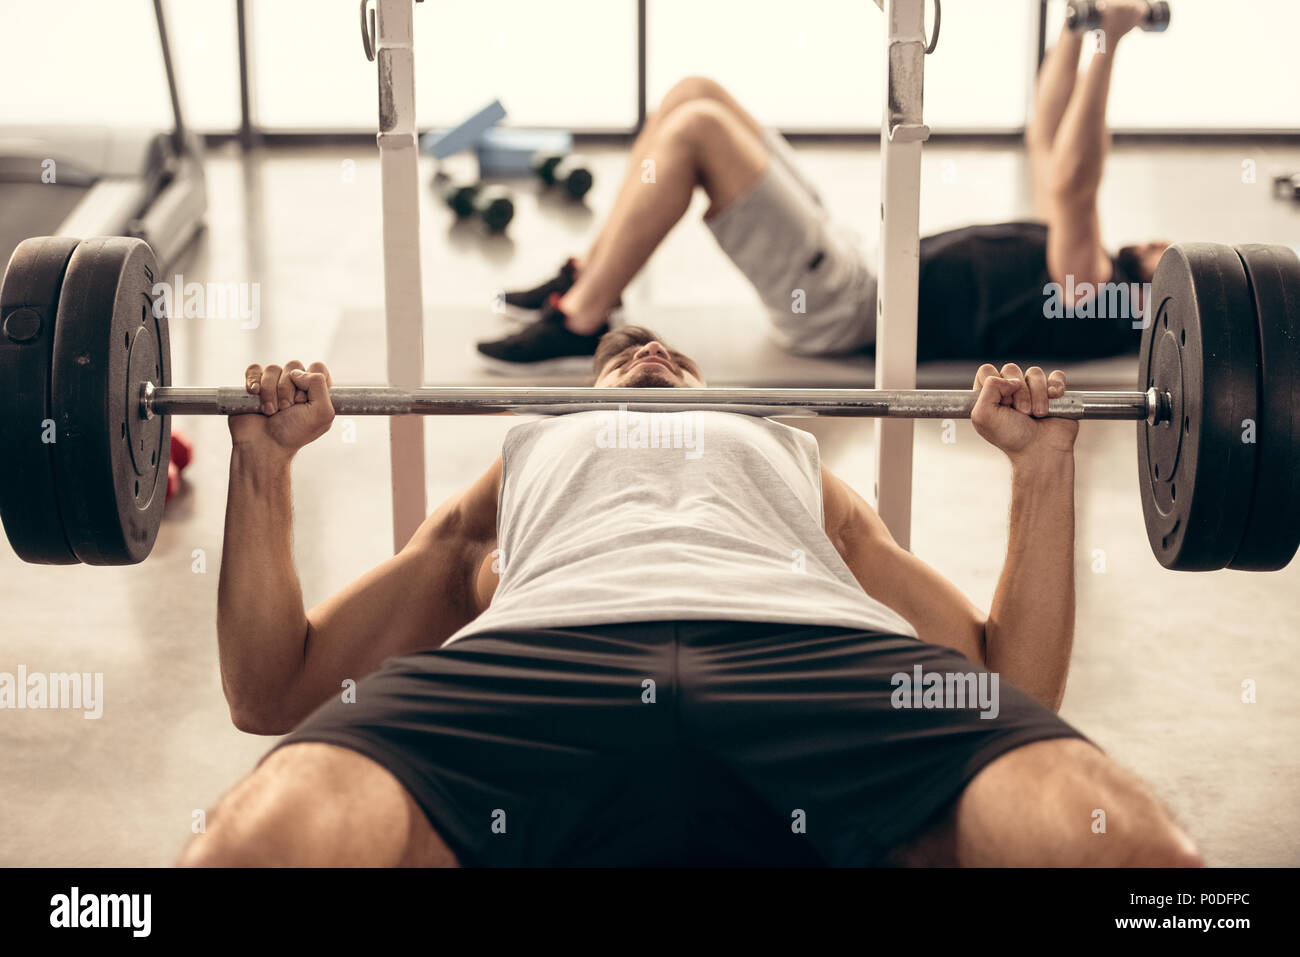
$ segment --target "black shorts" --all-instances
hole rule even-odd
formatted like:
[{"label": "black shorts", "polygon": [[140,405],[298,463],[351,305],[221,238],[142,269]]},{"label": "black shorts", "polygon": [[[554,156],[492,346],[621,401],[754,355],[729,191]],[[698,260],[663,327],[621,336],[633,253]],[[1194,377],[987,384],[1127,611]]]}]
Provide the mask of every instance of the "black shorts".
[{"label": "black shorts", "polygon": [[1053,713],[1008,683],[999,682],[996,718],[989,707],[896,707],[924,700],[903,694],[895,675],[982,673],[958,652],[904,637],[788,624],[689,621],[643,623],[474,635],[442,648],[394,658],[357,685],[355,704],[332,699],[276,746],[319,741],[355,750],[380,763],[405,786],[462,865],[855,865],[876,863],[952,803],[981,768],[1012,748],[1046,738],[1083,737]]}]

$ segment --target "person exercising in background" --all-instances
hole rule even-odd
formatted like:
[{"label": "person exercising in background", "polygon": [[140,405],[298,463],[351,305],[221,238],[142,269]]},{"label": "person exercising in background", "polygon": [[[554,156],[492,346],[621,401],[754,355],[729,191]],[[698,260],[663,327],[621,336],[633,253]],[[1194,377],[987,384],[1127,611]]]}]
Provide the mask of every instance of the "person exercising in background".
[{"label": "person exercising in background", "polygon": [[[625,325],[602,338],[593,361],[594,385],[611,393],[603,408],[532,419],[511,428],[499,456],[474,483],[433,511],[402,550],[308,611],[292,557],[291,462],[298,449],[329,431],[334,414],[324,365],[250,366],[245,389],[263,397],[263,414],[231,416],[230,482],[216,614],[222,685],[236,727],[255,734],[288,734],[220,803],[183,854],[182,864],[247,866],[793,864],[1202,865],[1193,843],[1144,785],[1056,715],[1064,695],[1074,631],[1074,449],[1078,422],[1046,416],[1049,399],[1065,394],[1065,373],[985,364],[976,371],[973,427],[1011,461],[1010,531],[1000,578],[987,615],[923,560],[898,545],[870,504],[824,467],[813,435],[767,418],[724,411],[638,412],[617,404],[620,389],[704,387],[700,366],[647,330]],[[1096,832],[1096,808],[1106,810],[1105,833]]]},{"label": "person exercising in background", "polygon": [[[769,313],[773,337],[788,351],[810,355],[846,354],[873,348],[876,329],[875,257],[854,231],[833,219],[782,137],[762,127],[717,82],[693,76],[674,85],[638,136],[611,214],[585,257],[569,259],[554,278],[530,290],[505,294],[506,307],[531,321],[515,334],[476,346],[483,361],[496,371],[524,374],[572,371],[588,363],[623,291],[686,210],[698,184],[712,200],[704,218],[726,254],[753,284]],[[1092,358],[1136,350],[1140,337],[1140,292],[1169,243],[1156,241],[1126,246],[1112,256],[1103,247],[1096,202],[1109,140],[1105,114],[1113,61],[1120,39],[1146,15],[1146,0],[1106,0],[1102,12],[1105,41],[1079,76],[1083,35],[1065,29],[1040,69],[1034,113],[1026,134],[1037,220],[973,226],[923,238],[920,244],[918,360],[1016,354],[1055,358]],[[1053,282],[1062,288],[1054,304],[1045,288]],[[1107,297],[1094,294],[1098,284],[1115,284]],[[802,311],[795,310],[796,290],[803,292]]]}]

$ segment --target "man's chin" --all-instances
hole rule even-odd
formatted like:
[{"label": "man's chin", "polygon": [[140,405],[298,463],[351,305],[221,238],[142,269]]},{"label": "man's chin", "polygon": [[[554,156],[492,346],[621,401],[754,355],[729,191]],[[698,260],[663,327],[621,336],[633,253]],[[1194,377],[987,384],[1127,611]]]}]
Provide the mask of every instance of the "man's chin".
[{"label": "man's chin", "polygon": [[647,364],[633,370],[620,385],[625,388],[675,388],[682,385],[670,370],[658,365]]}]

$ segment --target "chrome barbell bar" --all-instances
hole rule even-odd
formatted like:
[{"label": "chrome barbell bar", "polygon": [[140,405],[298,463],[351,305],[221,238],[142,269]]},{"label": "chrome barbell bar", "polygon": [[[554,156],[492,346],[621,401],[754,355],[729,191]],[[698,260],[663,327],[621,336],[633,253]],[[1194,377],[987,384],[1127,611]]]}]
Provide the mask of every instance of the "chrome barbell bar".
[{"label": "chrome barbell bar", "polygon": [[[339,386],[329,391],[336,414],[389,416],[410,415],[563,414],[625,407],[630,411],[719,411],[762,416],[814,417],[819,416],[921,419],[970,418],[978,394],[971,390],[775,389],[725,388],[601,388],[448,386],[406,390],[377,386]],[[1134,420],[1154,424],[1169,419],[1170,397],[1153,388],[1146,392],[1072,391],[1049,401],[1048,416],[1082,420]],[[140,386],[140,415],[231,415],[259,413],[261,398],[240,387],[201,388],[157,387],[147,381]]]}]

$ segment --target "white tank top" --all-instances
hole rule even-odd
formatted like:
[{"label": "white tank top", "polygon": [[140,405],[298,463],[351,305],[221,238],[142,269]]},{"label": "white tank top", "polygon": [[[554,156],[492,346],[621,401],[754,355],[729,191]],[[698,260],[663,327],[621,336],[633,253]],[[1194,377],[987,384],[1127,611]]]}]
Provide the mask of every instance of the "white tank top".
[{"label": "white tank top", "polygon": [[725,412],[644,412],[612,410],[582,412],[531,421],[509,430],[503,446],[503,473],[498,507],[499,583],[489,608],[448,640],[483,632],[668,620],[728,620],[836,626],[916,637],[908,622],[865,592],[824,533],[818,446],[812,435],[768,419]]}]

